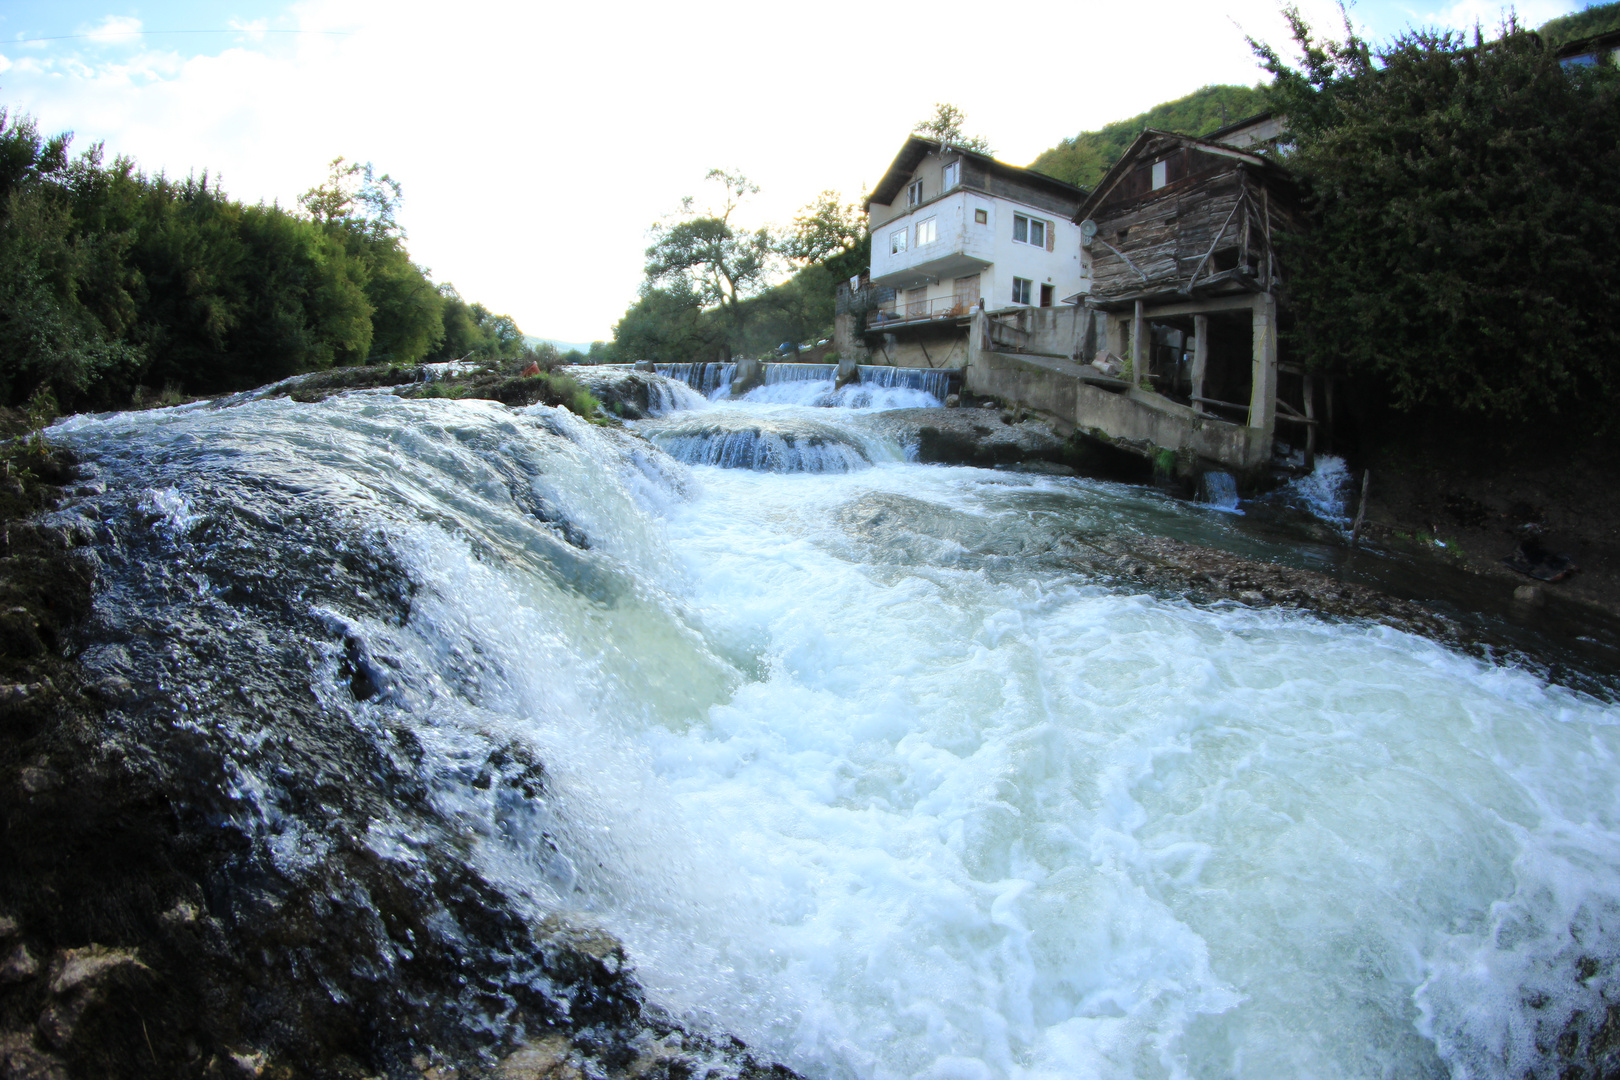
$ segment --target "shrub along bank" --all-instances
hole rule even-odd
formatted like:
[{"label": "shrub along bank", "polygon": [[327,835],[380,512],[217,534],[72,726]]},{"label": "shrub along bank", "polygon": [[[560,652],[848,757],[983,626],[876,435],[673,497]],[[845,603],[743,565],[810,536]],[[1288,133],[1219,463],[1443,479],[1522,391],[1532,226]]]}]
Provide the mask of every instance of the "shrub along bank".
[{"label": "shrub along bank", "polygon": [[395,217],[401,189],[391,178],[338,158],[325,181],[300,198],[301,212],[232,201],[207,174],[182,180],[143,175],[127,157],[107,162],[99,145],[72,156],[70,133],[44,138],[31,118],[0,111],[0,405],[14,405],[44,391],[70,409],[121,406],[166,387],[172,397],[244,389],[300,372],[361,363],[409,364],[462,357],[507,358],[524,352],[517,324],[461,297],[411,261]]}]

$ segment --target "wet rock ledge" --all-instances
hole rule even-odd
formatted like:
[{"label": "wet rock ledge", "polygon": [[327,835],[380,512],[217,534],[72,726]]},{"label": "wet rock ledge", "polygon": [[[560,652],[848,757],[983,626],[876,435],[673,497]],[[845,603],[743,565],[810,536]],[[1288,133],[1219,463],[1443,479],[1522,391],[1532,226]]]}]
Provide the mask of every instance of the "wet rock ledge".
[{"label": "wet rock ledge", "polygon": [[[366,829],[365,800],[333,788],[321,762],[305,759],[309,786],[288,790],[314,821],[329,810],[315,864],[290,873],[258,857],[206,714],[180,724],[157,692],[112,675],[90,684],[74,657],[74,629],[92,611],[94,515],[68,527],[40,525],[38,512],[102,491],[91,470],[38,443],[11,441],[0,459],[0,1080],[125,1077],[580,1080],[585,1078],[789,1080],[790,1070],[758,1060],[737,1040],[688,1030],[646,1001],[620,944],[606,934],[553,917],[536,922],[464,862],[426,853],[416,871],[380,859],[356,838]],[[497,781],[543,788],[544,764],[498,753],[490,759]],[[296,727],[310,718],[290,715],[266,719]]]}]

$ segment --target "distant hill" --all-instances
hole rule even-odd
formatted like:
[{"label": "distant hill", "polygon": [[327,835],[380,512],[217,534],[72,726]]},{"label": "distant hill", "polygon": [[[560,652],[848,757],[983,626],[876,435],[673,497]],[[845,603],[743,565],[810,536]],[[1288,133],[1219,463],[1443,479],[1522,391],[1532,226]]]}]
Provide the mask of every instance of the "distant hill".
[{"label": "distant hill", "polygon": [[560,353],[566,353],[572,350],[576,350],[582,353],[590,353],[591,343],[583,343],[567,342],[555,339],[546,339],[534,335],[524,334],[524,344],[530,347],[534,347],[544,343],[553,345]]},{"label": "distant hill", "polygon": [[1149,127],[1195,135],[1203,135],[1234,122],[1265,111],[1267,107],[1264,90],[1262,86],[1210,85],[1179,99],[1159,105],[1140,115],[1106,125],[1098,131],[1082,132],[1039,155],[1029,167],[1036,171],[1085,188],[1094,186],[1142,130]]},{"label": "distant hill", "polygon": [[1594,5],[1578,12],[1550,20],[1537,29],[1546,46],[1555,49],[1566,43],[1620,28],[1620,1],[1604,4]]}]

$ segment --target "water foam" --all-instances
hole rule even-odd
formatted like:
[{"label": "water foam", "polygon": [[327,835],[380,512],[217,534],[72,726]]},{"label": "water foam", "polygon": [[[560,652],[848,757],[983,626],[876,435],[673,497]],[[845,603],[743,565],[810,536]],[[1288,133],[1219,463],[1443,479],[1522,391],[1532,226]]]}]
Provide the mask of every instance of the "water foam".
[{"label": "water foam", "polygon": [[[333,610],[385,691],[352,706],[335,652],[314,673],[317,694],[381,733],[407,726],[426,747],[433,802],[487,871],[543,911],[556,904],[590,913],[624,937],[646,983],[667,1006],[732,1030],[812,1077],[1554,1076],[1558,1041],[1580,1013],[1599,1022],[1616,981],[1615,913],[1620,911],[1620,710],[1389,629],[1323,622],[1298,612],[1198,607],[1080,580],[1062,563],[1064,529],[1102,528],[1150,501],[1194,531],[1208,515],[1129,488],[883,461],[854,473],[777,473],[683,467],[639,441],[547,408],[357,397],[80,421],[62,430],[112,478],[138,476],[178,561],[208,541],[193,525],[245,475],[295,491],[300,513],[353,518],[355,542],[381,546],[408,566],[416,587],[405,623]],[[513,738],[533,747],[555,779],[544,817],[524,816],[475,779],[489,745]],[[368,842],[393,852],[409,841],[382,831]]]}]

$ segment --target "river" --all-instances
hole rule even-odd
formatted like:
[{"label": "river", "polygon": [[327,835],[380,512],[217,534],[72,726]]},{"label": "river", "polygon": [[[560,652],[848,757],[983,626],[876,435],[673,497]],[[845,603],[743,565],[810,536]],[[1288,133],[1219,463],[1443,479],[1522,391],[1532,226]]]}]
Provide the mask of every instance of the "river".
[{"label": "river", "polygon": [[[168,410],[69,419],[51,432],[93,465],[107,486],[93,504],[98,601],[80,646],[87,670],[164,688],[171,719],[228,748],[235,804],[267,860],[289,867],[321,856],[323,820],[290,797],[274,695],[318,701],[335,773],[357,790],[406,733],[417,749],[405,765],[428,811],[368,802],[362,842],[402,866],[445,839],[530,918],[564,910],[618,935],[652,999],[815,1078],[1556,1077],[1558,1039],[1601,1023],[1620,989],[1620,710],[1599,696],[1384,626],[1142,592],[1075,571],[1075,539],[1102,531],[1160,532],[1260,554],[1282,542],[1242,532],[1233,515],[1136,486],[917,463],[857,422],[873,409],[922,403],[925,391],[890,386],[815,409],[803,401],[837,399],[771,384],[741,403],[711,403],[678,386],[639,437],[550,409],[354,392],[314,404],[254,395]],[[545,764],[547,798],[535,806],[489,780],[493,748],[515,746]]]}]

